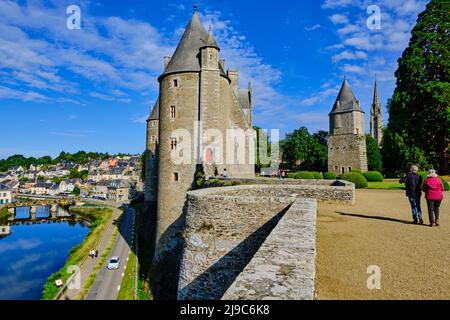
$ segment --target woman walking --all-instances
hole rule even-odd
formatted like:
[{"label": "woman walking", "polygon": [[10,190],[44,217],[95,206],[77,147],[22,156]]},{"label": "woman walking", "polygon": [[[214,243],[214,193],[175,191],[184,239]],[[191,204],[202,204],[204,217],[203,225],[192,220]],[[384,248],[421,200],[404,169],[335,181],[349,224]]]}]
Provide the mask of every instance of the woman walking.
[{"label": "woman walking", "polygon": [[424,183],[423,188],[425,195],[428,207],[429,218],[430,222],[430,226],[433,227],[433,225],[439,226],[440,205],[444,197],[443,193],[444,189],[443,183],[434,170],[428,170],[427,178]]}]

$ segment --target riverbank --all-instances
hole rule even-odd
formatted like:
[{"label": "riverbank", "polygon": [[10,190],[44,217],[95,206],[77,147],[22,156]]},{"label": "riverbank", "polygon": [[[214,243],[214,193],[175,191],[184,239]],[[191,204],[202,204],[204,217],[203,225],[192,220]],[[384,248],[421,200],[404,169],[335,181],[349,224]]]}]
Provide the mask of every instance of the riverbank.
[{"label": "riverbank", "polygon": [[70,207],[70,213],[74,214],[90,221],[90,231],[82,243],[72,248],[69,253],[69,256],[64,266],[59,270],[51,275],[44,286],[41,299],[44,300],[51,300],[55,298],[60,290],[60,288],[56,287],[55,281],[60,278],[65,284],[72,274],[67,272],[70,266],[80,266],[85,261],[89,254],[89,251],[97,246],[105,230],[108,223],[112,218],[112,209],[101,207]]}]

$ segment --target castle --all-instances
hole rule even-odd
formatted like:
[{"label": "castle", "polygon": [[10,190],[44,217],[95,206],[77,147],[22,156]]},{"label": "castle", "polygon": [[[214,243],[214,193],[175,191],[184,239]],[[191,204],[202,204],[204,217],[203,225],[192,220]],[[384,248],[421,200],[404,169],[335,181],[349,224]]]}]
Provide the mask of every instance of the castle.
[{"label": "castle", "polygon": [[[344,174],[356,169],[366,173],[368,170],[366,140],[365,136],[364,113],[349,84],[346,78],[344,81],[329,117],[330,121],[330,132],[328,142],[328,171],[333,172],[339,175]],[[370,134],[380,145],[382,138],[382,110],[378,95],[377,81],[375,83],[373,102],[371,109]]]},{"label": "castle", "polygon": [[251,85],[246,89],[239,89],[239,75],[237,70],[225,70],[225,61],[219,58],[220,49],[210,27],[208,32],[204,29],[195,6],[192,17],[172,57],[164,57],[164,71],[159,78],[160,90],[158,99],[147,122],[147,134],[145,198],[147,203],[156,202],[157,213],[156,222],[156,242],[155,263],[180,246],[181,234],[183,226],[183,209],[186,198],[186,192],[192,189],[195,184],[198,172],[202,172],[208,177],[224,174],[234,178],[254,178],[254,138],[252,122],[252,90]]}]

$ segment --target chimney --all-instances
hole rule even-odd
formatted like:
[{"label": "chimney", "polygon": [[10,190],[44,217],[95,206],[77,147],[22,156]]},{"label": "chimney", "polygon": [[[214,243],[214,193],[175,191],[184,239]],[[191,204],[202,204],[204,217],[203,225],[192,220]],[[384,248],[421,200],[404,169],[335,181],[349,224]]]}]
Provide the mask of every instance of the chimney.
[{"label": "chimney", "polygon": [[164,69],[166,69],[171,60],[171,57],[167,56],[165,56],[164,59]]},{"label": "chimney", "polygon": [[224,71],[225,69],[225,59],[220,59],[219,61],[220,65]]}]

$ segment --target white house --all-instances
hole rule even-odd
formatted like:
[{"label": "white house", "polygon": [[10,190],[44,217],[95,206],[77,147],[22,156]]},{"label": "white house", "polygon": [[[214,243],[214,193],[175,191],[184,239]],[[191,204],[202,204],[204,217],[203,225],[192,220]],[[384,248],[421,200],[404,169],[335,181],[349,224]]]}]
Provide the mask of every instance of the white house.
[{"label": "white house", "polygon": [[3,184],[0,183],[0,205],[7,204],[12,202],[12,192],[10,188],[7,185]]}]

